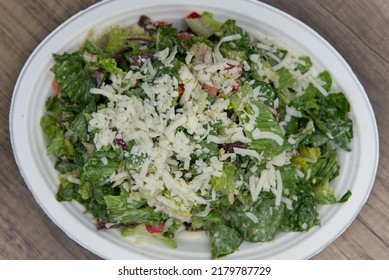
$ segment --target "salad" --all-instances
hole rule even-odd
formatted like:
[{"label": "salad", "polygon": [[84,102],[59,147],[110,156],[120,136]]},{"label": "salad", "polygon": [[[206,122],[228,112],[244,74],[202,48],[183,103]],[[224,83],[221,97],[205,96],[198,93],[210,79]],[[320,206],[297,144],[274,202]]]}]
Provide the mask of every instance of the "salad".
[{"label": "salad", "polygon": [[242,241],[267,242],[273,240],[279,231],[306,232],[320,224],[318,205],[345,202],[351,195],[350,191],[337,198],[331,183],[339,174],[341,168],[336,155],[339,149],[349,151],[353,133],[352,121],[349,117],[350,105],[344,94],[333,89],[331,74],[326,71],[315,73],[310,57],[298,54],[283,44],[260,34],[249,34],[232,19],[222,22],[217,21],[210,12],[192,12],[184,18],[189,29],[182,31],[166,22],[152,21],[148,16],[141,16],[138,23],[129,27],[113,26],[108,33],[97,39],[90,34],[78,51],[53,55],[55,63],[51,70],[55,76],[52,86],[55,93],[46,100],[46,113],[41,119],[41,126],[48,141],[47,154],[56,157],[55,168],[58,172],[59,188],[55,198],[61,202],[74,200],[82,204],[87,212],[95,218],[97,230],[120,229],[123,236],[142,234],[159,239],[171,247],[176,247],[175,236],[180,231],[205,231],[210,239],[211,255],[214,260],[237,251]]}]

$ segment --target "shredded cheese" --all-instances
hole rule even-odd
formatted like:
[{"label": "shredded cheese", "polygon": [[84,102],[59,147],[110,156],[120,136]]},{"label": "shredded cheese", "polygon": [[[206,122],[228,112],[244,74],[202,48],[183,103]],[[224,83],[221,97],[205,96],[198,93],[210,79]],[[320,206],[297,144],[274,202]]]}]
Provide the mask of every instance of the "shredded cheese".
[{"label": "shredded cheese", "polygon": [[[131,154],[139,157],[139,169],[126,172],[117,171],[108,178],[116,186],[122,184],[127,188],[147,193],[149,206],[184,221],[189,221],[192,207],[196,205],[205,205],[205,210],[195,215],[204,218],[211,209],[210,202],[217,199],[218,193],[211,185],[211,178],[222,178],[224,164],[234,162],[238,155],[254,159],[259,165],[264,159],[264,154],[251,149],[234,147],[232,152],[227,153],[220,149],[220,155],[212,157],[208,163],[204,162],[200,156],[210,153],[210,149],[202,147],[201,142],[223,145],[237,142],[250,143],[252,139],[271,139],[281,146],[285,144],[282,136],[272,131],[265,131],[256,127],[260,112],[258,108],[249,98],[264,100],[267,94],[261,91],[261,87],[254,88],[250,96],[242,100],[251,107],[238,117],[247,120],[244,125],[238,124],[227,115],[231,100],[227,98],[218,98],[212,102],[206,97],[210,94],[215,98],[219,94],[230,95],[240,87],[239,79],[243,70],[248,71],[254,66],[259,76],[266,82],[272,81],[277,88],[278,78],[277,70],[285,66],[296,79],[293,89],[301,96],[311,82],[323,95],[329,95],[320,82],[313,77],[310,71],[302,75],[296,68],[298,64],[305,65],[303,61],[290,52],[282,59],[277,55],[278,45],[265,37],[256,46],[277,63],[271,70],[263,66],[259,54],[251,54],[247,59],[242,61],[225,58],[220,51],[221,44],[228,42],[232,47],[237,46],[233,41],[241,39],[240,33],[221,38],[213,50],[204,44],[195,44],[185,57],[185,64],[180,67],[177,78],[164,74],[159,75],[150,58],[144,59],[141,67],[135,67],[126,73],[110,74],[111,84],[91,89],[89,93],[105,96],[108,100],[107,106],[92,114],[88,127],[89,132],[95,131],[94,143],[97,150],[110,146],[119,149],[118,138],[126,143],[133,140],[135,144],[131,150],[124,153],[127,157]],[[264,170],[256,165],[250,168],[252,174],[247,181],[253,202],[257,200],[262,191],[272,191],[275,196],[275,207],[284,203],[288,209],[292,209],[291,199],[283,197],[283,185],[281,173],[277,168],[290,163],[290,155],[284,152],[266,162]],[[177,46],[171,49],[166,48],[156,53],[153,59],[158,59],[164,67],[171,68],[177,53]],[[278,124],[283,136],[285,132],[285,126],[293,117],[301,119],[302,113],[294,107],[287,105],[285,119]],[[126,95],[122,93],[138,84],[148,98]],[[211,135],[213,124],[221,122],[222,136]],[[280,106],[280,101],[277,97],[269,109],[277,116],[277,110]],[[245,215],[254,223],[258,223],[258,217],[248,210]],[[237,188],[245,183],[242,177],[236,184]],[[68,181],[80,183],[78,178],[69,177]],[[292,136],[287,141],[290,145],[297,142]],[[104,165],[108,164],[108,159],[103,157],[101,161]],[[211,195],[211,200],[205,200],[202,195]],[[231,202],[234,198],[234,192],[228,194]],[[297,174],[301,179],[304,174],[297,169]],[[248,158],[241,166],[247,167],[249,163]],[[193,165],[197,169],[195,173],[190,172]],[[193,164],[192,155],[199,157]],[[178,100],[179,108],[174,107]],[[86,59],[94,60],[94,56]],[[308,170],[307,179],[311,175]],[[255,84],[254,80],[248,84]]]}]

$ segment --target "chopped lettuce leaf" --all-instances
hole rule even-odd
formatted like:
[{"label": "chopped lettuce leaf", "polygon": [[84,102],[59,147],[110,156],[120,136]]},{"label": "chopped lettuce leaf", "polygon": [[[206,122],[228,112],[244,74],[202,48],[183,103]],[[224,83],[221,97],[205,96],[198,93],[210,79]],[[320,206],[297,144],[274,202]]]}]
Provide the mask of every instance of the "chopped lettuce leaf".
[{"label": "chopped lettuce leaf", "polygon": [[348,190],[338,201],[338,203],[343,203],[347,202],[352,195],[352,192]]},{"label": "chopped lettuce leaf", "polygon": [[241,234],[244,240],[259,242],[264,242],[273,240],[276,234],[283,216],[284,204],[275,207],[275,198],[260,198],[252,206],[243,208],[242,206],[237,205],[229,214],[231,218],[231,226]]},{"label": "chopped lettuce leaf", "polygon": [[292,87],[295,82],[295,79],[285,67],[283,67],[277,71],[278,75],[279,75],[278,82],[279,84],[277,89],[281,91],[288,88]]},{"label": "chopped lettuce leaf", "polygon": [[234,44],[236,47],[231,46],[227,44],[223,44],[221,48],[221,52],[224,47],[226,51],[227,50],[232,50],[234,49],[246,52],[251,49],[250,42],[250,36],[245,30],[238,26],[236,20],[232,20],[230,19],[226,21],[225,21],[220,28],[220,30],[216,32],[216,37],[217,35],[220,39],[221,38],[232,35],[238,34],[242,37],[238,40],[234,40]]},{"label": "chopped lettuce leaf", "polygon": [[326,71],[322,71],[324,72],[319,73],[318,78],[323,81],[324,84],[323,87],[326,91],[329,91],[331,88],[332,84],[332,80],[331,75]]},{"label": "chopped lettuce leaf", "polygon": [[80,139],[86,139],[87,135],[87,128],[88,124],[87,119],[84,113],[79,113],[75,118],[69,125],[69,130],[77,134]]},{"label": "chopped lettuce leaf", "polygon": [[109,33],[108,36],[108,41],[105,50],[109,55],[113,56],[115,55],[126,46],[127,40],[129,33],[129,29],[125,28],[117,27],[113,27]]},{"label": "chopped lettuce leaf", "polygon": [[118,74],[123,74],[123,73],[122,69],[118,68],[117,64],[114,58],[108,58],[104,55],[98,55],[97,58],[97,65],[102,68],[109,73]]},{"label": "chopped lettuce leaf", "polygon": [[284,231],[309,231],[312,227],[320,224],[318,217],[319,215],[317,211],[317,204],[313,189],[310,185],[306,184],[301,184],[303,185],[298,185],[298,187],[294,189],[293,194],[298,198],[293,201],[292,205],[292,209],[285,208],[283,217],[280,224],[280,228]]},{"label": "chopped lettuce leaf", "polygon": [[213,187],[217,190],[220,190],[224,188],[233,189],[235,185],[235,176],[236,168],[233,164],[228,166],[224,166],[226,167],[223,169],[221,177],[212,177],[210,182]]},{"label": "chopped lettuce leaf", "polygon": [[196,35],[200,36],[201,37],[208,38],[217,32],[220,28],[222,24],[218,22],[218,21],[214,19],[212,14],[208,12],[204,12],[200,17],[185,17],[185,21],[192,31],[196,33]]},{"label": "chopped lettuce leaf", "polygon": [[174,50],[172,49],[176,46],[182,46],[179,44],[180,40],[177,34],[177,29],[173,27],[173,26],[169,24],[158,28],[156,36],[156,47],[157,51],[160,51],[166,49],[164,48],[169,48],[169,50]]},{"label": "chopped lettuce leaf", "polygon": [[41,118],[40,123],[40,124],[47,138],[51,139],[57,135],[58,131],[61,129],[57,119],[51,115],[45,115]]},{"label": "chopped lettuce leaf", "polygon": [[71,183],[67,184],[60,184],[59,188],[56,194],[56,197],[57,201],[61,202],[66,201],[70,201],[74,200],[78,201],[82,200],[80,198],[79,189],[80,189],[78,185]]},{"label": "chopped lettuce leaf", "polygon": [[318,203],[321,204],[332,204],[337,202],[333,189],[330,185],[328,180],[324,181],[314,187],[314,191],[315,197]]},{"label": "chopped lettuce leaf", "polygon": [[60,97],[63,99],[68,100],[68,103],[82,106],[86,106],[90,101],[95,102],[95,96],[90,95],[89,89],[93,87],[93,82],[91,78],[91,75],[85,67],[86,65],[82,56],[79,52],[70,53],[65,53],[61,55],[55,54],[53,56],[56,63],[51,69],[54,73],[60,90]]},{"label": "chopped lettuce leaf", "polygon": [[[263,102],[259,101],[253,101],[252,104],[257,107],[259,111],[259,115],[256,120],[255,127],[262,132],[268,132],[273,134],[283,140],[283,136],[280,128],[273,114]],[[253,139],[249,144],[249,148],[256,150],[259,154],[263,152],[265,159],[269,159],[279,154],[285,150],[285,141],[280,143],[270,137],[268,138]],[[248,131],[245,131],[248,136],[252,135],[252,133]]]},{"label": "chopped lettuce leaf", "polygon": [[146,236],[150,238],[154,238],[161,241],[166,245],[172,248],[177,248],[177,245],[175,241],[170,237],[165,236],[162,234],[153,234],[148,232],[144,224],[133,227],[125,227],[121,232],[122,237],[126,237],[134,235]]},{"label": "chopped lettuce leaf", "polygon": [[55,135],[53,135],[51,140],[48,146],[47,147],[47,152],[48,154],[57,155],[64,155],[66,152],[65,141],[64,132],[63,130],[59,130]]},{"label": "chopped lettuce leaf", "polygon": [[[94,151],[85,162],[84,171],[87,179],[94,185],[99,186],[105,183],[106,179],[113,174],[121,161],[120,152],[112,150],[107,151],[102,150],[98,151]],[[103,162],[103,158],[108,161],[104,164]]]},{"label": "chopped lettuce leaf", "polygon": [[299,59],[305,63],[301,64],[299,63],[296,70],[298,70],[303,74],[304,74],[309,71],[313,64],[309,56],[300,56]]},{"label": "chopped lettuce leaf", "polygon": [[217,259],[230,254],[236,251],[239,247],[243,240],[242,236],[234,229],[224,224],[218,224],[209,229],[211,244],[211,251],[212,259]]},{"label": "chopped lettuce leaf", "polygon": [[45,105],[47,112],[54,117],[60,122],[62,119],[62,115],[61,100],[58,95],[54,95],[56,96],[52,96],[48,97],[48,98]]},{"label": "chopped lettuce leaf", "polygon": [[299,165],[302,171],[307,172],[310,166],[309,164],[312,163],[316,163],[320,157],[321,156],[321,152],[319,148],[312,148],[305,146],[303,146],[298,150],[300,155],[292,157],[292,163]]}]

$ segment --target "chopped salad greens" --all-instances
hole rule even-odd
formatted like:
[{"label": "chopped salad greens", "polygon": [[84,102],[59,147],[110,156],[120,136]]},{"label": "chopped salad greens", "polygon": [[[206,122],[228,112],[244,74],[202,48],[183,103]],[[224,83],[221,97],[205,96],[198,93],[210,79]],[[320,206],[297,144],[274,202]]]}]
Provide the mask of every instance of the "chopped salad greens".
[{"label": "chopped salad greens", "polygon": [[56,197],[59,202],[76,200],[95,218],[98,230],[120,228],[124,237],[138,232],[160,239],[169,246],[176,248],[175,233],[185,230],[202,230],[207,232],[210,239],[212,258],[220,258],[235,252],[243,241],[266,242],[273,240],[279,231],[306,232],[320,223],[317,205],[345,202],[352,193],[348,192],[338,199],[330,182],[340,174],[337,149],[349,151],[353,132],[352,120],[348,116],[350,105],[344,94],[333,90],[331,76],[327,70],[315,75],[310,57],[297,54],[262,35],[252,36],[231,19],[220,23],[208,11],[201,14],[194,12],[184,17],[189,29],[182,31],[165,22],[154,22],[146,16],[141,16],[138,23],[129,27],[114,26],[100,39],[88,38],[80,49],[72,53],[53,54],[55,64],[51,69],[55,76],[53,88],[56,93],[48,98],[46,104],[47,113],[41,119],[41,127],[48,140],[47,153],[56,157],[55,167],[58,172],[59,187]]}]

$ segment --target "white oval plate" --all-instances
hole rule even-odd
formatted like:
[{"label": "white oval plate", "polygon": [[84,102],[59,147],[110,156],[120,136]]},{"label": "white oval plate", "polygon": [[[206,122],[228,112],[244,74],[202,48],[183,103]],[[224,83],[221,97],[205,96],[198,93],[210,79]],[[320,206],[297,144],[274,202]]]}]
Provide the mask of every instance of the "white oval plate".
[{"label": "white oval plate", "polygon": [[337,85],[347,96],[350,101],[352,110],[351,114],[354,124],[354,136],[351,153],[340,153],[341,167],[341,174],[334,183],[338,197],[350,189],[353,194],[347,203],[320,207],[319,211],[322,224],[307,233],[280,233],[272,243],[243,243],[238,251],[225,259],[307,259],[320,251],[337,238],[353,221],[366,201],[374,181],[378,162],[378,135],[374,114],[364,89],[346,62],[334,48],[314,31],[296,19],[274,8],[257,1],[244,0],[240,1],[230,0],[201,0],[144,0],[140,1],[114,0],[100,2],[77,14],[55,29],[34,51],[22,70],[14,90],[10,115],[10,131],[14,154],[22,175],[35,198],[47,214],[64,232],[81,245],[103,258],[112,259],[210,259],[209,241],[204,233],[182,234],[178,237],[178,248],[172,249],[151,240],[134,245],[134,237],[122,238],[117,230],[105,231],[97,231],[91,216],[83,214],[83,208],[76,203],[58,203],[55,198],[58,183],[56,179],[57,174],[53,167],[53,159],[46,156],[46,143],[39,122],[45,111],[45,101],[51,93],[51,83],[53,76],[49,69],[53,64],[52,53],[69,52],[78,49],[91,27],[98,33],[113,24],[126,25],[136,23],[140,15],[145,14],[156,20],[170,21],[181,27],[185,15],[192,11],[211,11],[218,20],[236,19],[238,24],[253,34],[260,32],[286,43],[300,53],[311,56],[316,72],[326,69],[333,75]]}]

